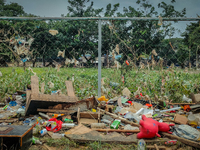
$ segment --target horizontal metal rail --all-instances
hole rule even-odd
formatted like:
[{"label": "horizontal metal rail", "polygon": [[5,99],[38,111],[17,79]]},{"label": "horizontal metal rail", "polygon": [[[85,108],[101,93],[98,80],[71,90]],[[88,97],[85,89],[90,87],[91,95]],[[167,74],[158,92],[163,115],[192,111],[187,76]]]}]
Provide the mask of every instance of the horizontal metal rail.
[{"label": "horizontal metal rail", "polygon": [[[0,20],[39,20],[37,21],[42,20],[123,20],[140,21],[158,21],[159,19],[160,18],[152,17],[0,17]],[[200,18],[162,18],[162,21],[200,21]]]}]

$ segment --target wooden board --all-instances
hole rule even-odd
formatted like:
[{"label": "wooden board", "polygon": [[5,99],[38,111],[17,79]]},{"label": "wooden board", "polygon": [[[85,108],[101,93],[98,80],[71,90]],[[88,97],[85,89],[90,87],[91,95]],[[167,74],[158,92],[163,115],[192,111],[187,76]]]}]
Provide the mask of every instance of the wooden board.
[{"label": "wooden board", "polygon": [[32,94],[39,94],[39,84],[38,77],[36,76],[31,76],[31,90]]},{"label": "wooden board", "polygon": [[96,120],[94,119],[80,118],[79,121],[79,123],[86,124],[98,123],[98,122],[97,118]]},{"label": "wooden board", "polygon": [[[62,95],[58,95],[40,94],[39,91],[39,84],[38,77],[36,76],[31,76],[31,92],[30,97],[29,99],[29,94],[27,97],[26,109],[25,114],[27,115],[31,114],[33,115],[37,113],[37,109],[38,107],[42,109],[46,109],[50,106],[54,106],[58,104],[70,103],[75,103],[79,100],[78,99],[75,95],[73,91],[72,93],[73,89],[72,82],[70,81],[66,81],[66,85],[69,93],[68,92],[68,96],[61,94]],[[28,94],[30,93],[26,93]]]},{"label": "wooden board", "polygon": [[31,100],[43,101],[50,102],[62,102],[73,103],[77,102],[77,98],[75,97],[66,96],[62,95],[55,95],[41,94],[33,95],[33,93],[31,96]]},{"label": "wooden board", "polygon": [[76,97],[74,91],[72,83],[72,81],[65,81],[66,86],[67,90],[67,95],[69,96]]},{"label": "wooden board", "polygon": [[98,119],[98,113],[96,112],[80,112],[80,118],[85,118],[92,119],[96,118],[94,119]]},{"label": "wooden board", "polygon": [[112,129],[92,129],[99,132],[118,132],[131,133],[138,133],[141,131],[139,130],[126,130]]},{"label": "wooden board", "polygon": [[175,139],[183,143],[194,147],[199,149],[200,147],[200,143],[196,142],[183,138],[173,135],[172,135],[168,133],[162,132],[163,135],[172,139]]},{"label": "wooden board", "polygon": [[27,90],[26,93],[26,105],[30,99],[31,94],[31,90]]},{"label": "wooden board", "polygon": [[[156,147],[160,150],[166,150],[168,148],[164,146],[158,146]],[[153,145],[147,145],[146,148],[149,149],[155,149],[155,146]]]},{"label": "wooden board", "polygon": [[64,110],[48,109],[42,109],[38,108],[37,111],[40,112],[44,112],[53,113],[57,113],[70,114],[75,112],[76,111]]}]

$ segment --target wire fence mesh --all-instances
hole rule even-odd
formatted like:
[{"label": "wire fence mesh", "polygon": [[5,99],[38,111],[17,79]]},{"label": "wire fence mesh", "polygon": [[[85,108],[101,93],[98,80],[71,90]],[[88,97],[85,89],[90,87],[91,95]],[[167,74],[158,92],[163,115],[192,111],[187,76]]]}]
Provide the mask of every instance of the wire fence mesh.
[{"label": "wire fence mesh", "polygon": [[[28,21],[9,20],[11,21],[4,20],[0,22],[1,28],[0,32],[1,50],[0,58],[1,66],[19,65],[23,65],[37,67],[60,66],[93,67],[97,66],[98,60],[98,20],[64,21],[66,20],[56,21],[49,20],[43,21],[36,21],[32,20]],[[191,44],[183,46],[183,40],[182,36],[185,32],[185,28],[186,24],[189,24],[189,21],[181,22],[182,26],[178,26],[179,22],[167,21],[163,22],[159,21],[145,20],[104,20],[101,25],[102,29],[102,65],[105,67],[113,67],[118,65],[120,67],[122,63],[128,60],[132,66],[142,69],[146,67],[153,70],[157,65],[162,65],[162,67],[168,67],[174,64],[174,65],[183,67],[198,67],[197,61],[198,55],[195,51],[190,49]]]},{"label": "wire fence mesh", "polygon": [[[185,26],[193,21],[185,21],[180,23],[180,21],[164,21],[161,19],[157,20],[149,18],[145,20],[121,18],[121,20],[107,19],[102,19],[101,24],[102,33],[101,54],[101,63],[103,68],[107,68],[113,74],[109,79],[109,85],[115,88],[111,89],[111,91],[103,85],[104,81],[101,81],[101,92],[110,97],[114,97],[108,94],[116,92],[117,83],[124,84],[126,81],[125,73],[131,70],[146,70],[151,71],[177,67],[183,69],[198,68],[199,60],[199,48],[198,46],[191,48],[192,42],[187,45],[183,44],[183,35],[186,33]],[[37,20],[0,20],[0,63],[2,67],[13,66],[34,67],[55,67],[59,71],[61,67],[90,68],[92,67],[97,68],[98,64],[98,34],[98,19],[70,20],[66,20],[62,19],[58,20],[51,20],[46,19],[41,21]],[[128,82],[125,86],[130,87],[135,86]],[[132,91],[137,91],[133,87]],[[101,79],[105,79],[103,75]]]}]

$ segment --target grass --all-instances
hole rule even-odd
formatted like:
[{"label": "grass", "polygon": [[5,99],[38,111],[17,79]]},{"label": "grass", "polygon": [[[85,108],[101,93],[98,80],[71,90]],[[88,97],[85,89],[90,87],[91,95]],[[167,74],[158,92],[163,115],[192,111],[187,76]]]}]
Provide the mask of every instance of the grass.
[{"label": "grass", "polygon": [[[122,73],[125,77],[125,85],[121,80],[121,70],[111,69],[102,69],[102,78],[105,77],[105,85],[104,85],[105,92],[101,94],[104,95],[108,98],[112,98],[118,96],[122,94],[122,90],[126,87],[131,91],[132,95],[137,91],[138,87],[141,87],[143,95],[147,95],[153,99],[156,94],[159,98],[159,99],[163,99],[163,97],[167,97],[175,102],[180,102],[184,93],[187,97],[191,92],[198,93],[200,89],[200,72],[194,72],[188,73],[183,70],[177,69],[172,71],[166,70],[161,71],[159,70],[154,70],[150,71],[146,70],[139,70],[129,69]],[[93,95],[96,96],[98,89],[98,70],[95,68],[61,68],[59,72],[54,68],[32,68],[39,78],[39,84],[45,82],[45,94],[51,94],[51,91],[61,90],[63,94],[67,94],[66,90],[65,81],[67,80],[71,80],[74,73],[74,84],[75,93],[80,100],[88,97]],[[22,90],[26,89],[27,84],[30,84],[30,79],[33,74],[30,70],[26,69],[26,71],[21,67],[8,67],[4,68],[0,68],[3,75],[0,79],[0,98],[3,99],[6,94],[12,94],[16,92],[16,90]],[[54,84],[54,88],[50,89],[48,85],[49,80]],[[119,86],[110,86],[110,82],[119,83]]]},{"label": "grass", "polygon": [[[57,139],[53,139],[48,137],[45,137],[40,139],[40,141],[47,144],[50,147],[57,147],[59,149],[69,150],[70,149],[75,149],[92,150],[124,150],[133,150],[137,148],[137,146],[133,144],[126,145],[118,144],[101,143],[101,141],[92,142],[84,144],[79,144],[66,138]],[[34,146],[30,148],[33,149],[35,149],[35,146]]]}]

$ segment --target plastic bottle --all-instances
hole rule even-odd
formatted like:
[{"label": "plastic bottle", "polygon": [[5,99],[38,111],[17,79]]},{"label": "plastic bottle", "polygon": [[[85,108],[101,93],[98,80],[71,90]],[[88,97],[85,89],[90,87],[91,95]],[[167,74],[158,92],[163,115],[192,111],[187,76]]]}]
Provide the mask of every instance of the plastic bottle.
[{"label": "plastic bottle", "polygon": [[142,139],[141,138],[138,142],[138,150],[146,150],[146,142]]},{"label": "plastic bottle", "polygon": [[178,110],[182,108],[180,107],[176,107],[174,108],[169,109],[165,110],[162,110],[160,111],[161,113],[164,112],[175,110]]},{"label": "plastic bottle", "polygon": [[21,116],[25,116],[25,109],[21,108],[20,107],[17,111],[17,113],[21,115]]},{"label": "plastic bottle", "polygon": [[192,112],[189,112],[188,119],[188,124],[191,125],[197,126],[198,125],[199,119],[194,116]]},{"label": "plastic bottle", "polygon": [[33,129],[33,133],[32,131],[33,135],[36,135],[37,137],[39,130],[39,128],[38,127],[34,127]]},{"label": "plastic bottle", "polygon": [[106,125],[103,123],[92,123],[91,126],[91,128],[99,128],[100,129],[105,128]]},{"label": "plastic bottle", "polygon": [[65,134],[53,133],[51,137],[54,139],[59,139],[65,136]]},{"label": "plastic bottle", "polygon": [[63,127],[71,128],[75,126],[75,124],[73,123],[63,123],[62,126]]},{"label": "plastic bottle", "polygon": [[39,138],[33,137],[32,140],[33,145],[34,144],[38,144],[42,145],[42,142],[39,141]]},{"label": "plastic bottle", "polygon": [[45,136],[43,135],[47,134],[47,131],[48,130],[44,129],[40,131],[41,136]]},{"label": "plastic bottle", "polygon": [[39,115],[49,120],[51,118],[49,116],[43,113],[39,112]]},{"label": "plastic bottle", "polygon": [[52,118],[56,118],[62,116],[64,116],[64,114],[54,114],[53,113]]},{"label": "plastic bottle", "polygon": [[138,127],[134,127],[129,124],[128,124],[124,126],[124,130],[139,130],[139,128]]},{"label": "plastic bottle", "polygon": [[100,121],[108,124],[111,124],[112,122],[106,119],[103,119]]},{"label": "plastic bottle", "polygon": [[121,120],[115,119],[111,125],[110,126],[111,129],[118,129],[119,126],[121,122]]},{"label": "plastic bottle", "polygon": [[64,120],[65,123],[73,123],[73,120],[66,118]]}]

